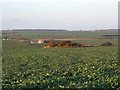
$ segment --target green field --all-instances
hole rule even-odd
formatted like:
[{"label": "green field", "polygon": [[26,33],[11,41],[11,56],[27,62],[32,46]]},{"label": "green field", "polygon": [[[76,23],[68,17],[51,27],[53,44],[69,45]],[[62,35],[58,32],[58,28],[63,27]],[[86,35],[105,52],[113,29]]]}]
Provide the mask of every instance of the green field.
[{"label": "green field", "polygon": [[[34,47],[25,42],[24,43],[7,40],[2,41],[3,50],[2,67],[2,76],[2,82],[3,88],[118,88],[118,72],[119,74],[118,67],[118,48],[117,46],[99,47],[90,47],[68,48],[48,48],[46,49],[42,48],[42,44],[38,47]],[[115,34],[118,32],[18,32],[20,33],[3,35],[3,37],[6,36],[20,38],[69,38],[74,39],[72,38],[87,39],[95,39],[91,41],[76,41],[78,42],[88,44],[102,44],[102,43],[110,41],[111,42],[115,45],[117,45],[117,41],[118,41],[116,37],[113,38],[115,39],[99,39],[97,38],[102,36],[101,35],[111,34]],[[37,36],[40,35],[39,37]]]}]

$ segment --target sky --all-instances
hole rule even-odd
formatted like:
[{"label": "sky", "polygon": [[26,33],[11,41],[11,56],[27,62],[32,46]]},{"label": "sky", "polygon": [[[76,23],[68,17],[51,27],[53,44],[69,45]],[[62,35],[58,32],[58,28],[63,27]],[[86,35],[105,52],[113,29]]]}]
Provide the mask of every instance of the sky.
[{"label": "sky", "polygon": [[72,30],[91,29],[109,29],[118,28],[118,1],[120,0],[3,0],[1,1],[0,10],[0,20],[3,22],[0,22],[0,28],[5,29],[20,29],[24,28],[37,29],[68,29]]}]

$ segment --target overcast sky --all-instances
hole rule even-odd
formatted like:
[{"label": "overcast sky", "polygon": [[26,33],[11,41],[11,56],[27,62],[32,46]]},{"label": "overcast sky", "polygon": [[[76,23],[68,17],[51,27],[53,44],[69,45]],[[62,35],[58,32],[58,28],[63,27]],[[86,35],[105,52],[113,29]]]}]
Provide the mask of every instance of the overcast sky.
[{"label": "overcast sky", "polygon": [[25,28],[46,28],[69,29],[75,29],[73,30],[80,29],[101,29],[116,28],[119,26],[117,25],[118,19],[118,1],[120,0],[2,0],[2,12],[0,11],[0,15],[2,14],[2,28],[5,29]]}]

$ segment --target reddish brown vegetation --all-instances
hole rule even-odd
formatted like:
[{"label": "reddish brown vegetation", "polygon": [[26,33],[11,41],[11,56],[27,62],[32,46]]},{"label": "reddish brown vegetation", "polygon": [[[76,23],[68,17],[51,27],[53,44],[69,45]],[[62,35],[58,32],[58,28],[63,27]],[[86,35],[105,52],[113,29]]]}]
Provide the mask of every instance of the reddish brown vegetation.
[{"label": "reddish brown vegetation", "polygon": [[45,47],[44,48],[57,47],[57,48],[62,47],[80,47],[81,45],[81,44],[70,41],[60,41],[56,42],[52,42],[45,44]]}]

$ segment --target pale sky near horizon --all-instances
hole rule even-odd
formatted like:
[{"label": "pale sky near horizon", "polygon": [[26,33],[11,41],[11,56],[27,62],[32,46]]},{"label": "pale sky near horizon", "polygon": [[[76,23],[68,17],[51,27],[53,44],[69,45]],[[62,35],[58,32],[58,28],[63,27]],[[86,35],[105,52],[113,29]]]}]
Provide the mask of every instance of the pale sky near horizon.
[{"label": "pale sky near horizon", "polygon": [[2,3],[2,12],[0,10],[0,12],[2,15],[2,29],[29,28],[38,28],[43,29],[41,28],[63,29],[71,29],[75,30],[86,29],[107,29],[118,28],[118,1],[120,0],[3,0]]}]

